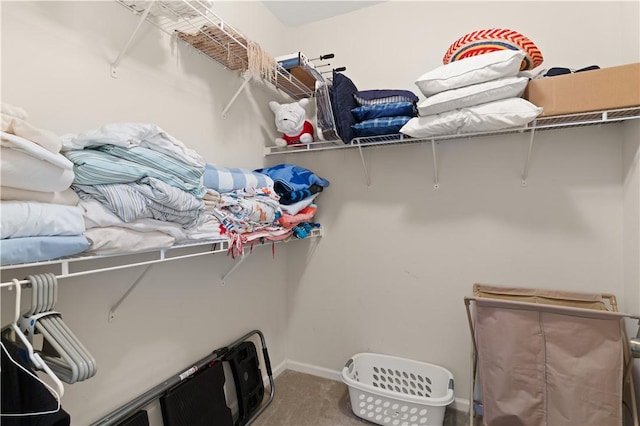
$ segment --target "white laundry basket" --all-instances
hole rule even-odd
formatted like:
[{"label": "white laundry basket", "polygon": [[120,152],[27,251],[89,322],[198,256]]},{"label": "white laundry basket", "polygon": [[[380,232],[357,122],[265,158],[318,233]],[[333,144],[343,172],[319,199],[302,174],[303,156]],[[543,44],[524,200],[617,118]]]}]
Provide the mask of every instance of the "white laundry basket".
[{"label": "white laundry basket", "polygon": [[454,401],[453,385],[454,381],[452,374],[445,368],[435,365],[392,356],[369,353],[360,353],[348,360],[342,371],[342,379],[349,389],[350,400],[354,414],[371,422],[386,426],[442,426],[446,407]]}]

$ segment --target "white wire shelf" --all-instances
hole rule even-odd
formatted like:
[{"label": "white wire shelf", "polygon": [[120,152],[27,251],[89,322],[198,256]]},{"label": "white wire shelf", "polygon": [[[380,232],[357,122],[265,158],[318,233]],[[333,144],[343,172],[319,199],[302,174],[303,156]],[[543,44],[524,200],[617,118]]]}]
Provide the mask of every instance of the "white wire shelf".
[{"label": "white wire shelf", "polygon": [[358,148],[392,145],[412,144],[430,142],[438,142],[488,136],[548,130],[562,129],[615,123],[640,118],[640,106],[636,107],[547,117],[539,117],[524,127],[512,128],[488,132],[460,133],[417,138],[413,138],[402,134],[355,138],[348,144],[340,140],[334,141],[320,141],[311,143],[307,145],[295,145],[284,147],[265,147],[265,155],[297,154],[328,150]]},{"label": "white wire shelf", "polygon": [[[167,248],[144,251],[125,252],[109,255],[92,255],[82,254],[51,260],[0,266],[4,280],[9,271],[47,266],[51,266],[59,268],[58,278],[66,278],[86,275],[164,262],[219,253],[227,253],[231,245],[226,238],[215,239],[197,240],[175,245]],[[70,266],[76,264],[87,264],[97,260],[111,260],[114,266],[91,267],[77,272],[70,271]],[[245,244],[245,251],[251,249],[251,247],[270,246],[272,242],[267,240],[263,242],[257,240],[252,243]],[[323,233],[322,227],[312,229],[310,234],[307,238],[321,237]],[[13,282],[0,283],[0,287],[11,286]],[[146,255],[150,259],[140,260],[139,255]],[[283,242],[294,241],[294,237]],[[28,281],[22,280],[19,284],[24,284]]]},{"label": "white wire shelf", "polygon": [[[180,40],[196,51],[219,63],[229,69],[244,74],[249,68],[249,48],[250,40],[239,31],[227,23],[210,9],[209,2],[198,0],[161,2],[163,1],[114,0],[142,19],[154,25],[167,34]],[[313,96],[315,92],[286,70],[277,64],[274,60],[276,74],[263,78],[294,99],[299,99]],[[112,65],[112,75],[116,76],[116,69],[131,40],[130,39],[118,58]],[[132,39],[139,28],[136,28]]]}]

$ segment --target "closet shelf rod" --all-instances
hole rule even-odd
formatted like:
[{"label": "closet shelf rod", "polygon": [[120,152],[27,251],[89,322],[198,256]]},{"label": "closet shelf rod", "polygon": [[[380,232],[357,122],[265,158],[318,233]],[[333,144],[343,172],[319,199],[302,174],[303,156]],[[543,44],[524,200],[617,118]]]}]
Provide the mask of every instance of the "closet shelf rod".
[{"label": "closet shelf rod", "polygon": [[[95,269],[55,276],[57,279],[77,277],[96,273],[112,271],[138,266],[150,265],[157,263],[188,258],[212,254],[224,251],[225,250],[214,250],[199,253],[195,253],[171,257],[165,257],[161,259],[157,259],[123,265]],[[7,287],[14,285],[13,282],[0,283],[0,288]],[[17,284],[25,285],[31,282],[28,280],[20,280]]]}]

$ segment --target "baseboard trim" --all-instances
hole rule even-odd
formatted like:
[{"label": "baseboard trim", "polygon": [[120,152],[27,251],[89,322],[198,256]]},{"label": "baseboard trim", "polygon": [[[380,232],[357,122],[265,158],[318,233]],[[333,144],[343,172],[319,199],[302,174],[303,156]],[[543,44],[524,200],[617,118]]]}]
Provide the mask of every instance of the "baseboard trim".
[{"label": "baseboard trim", "polygon": [[455,398],[454,402],[452,403],[451,408],[457,411],[463,412],[468,414],[469,410],[469,400],[465,398]]},{"label": "baseboard trim", "polygon": [[[277,375],[274,368],[274,377],[286,370],[290,370],[308,374],[336,381],[342,381],[341,372],[305,363],[289,360],[284,361],[277,366],[278,371]],[[469,413],[469,400],[465,398],[456,398],[449,408],[466,413]]]},{"label": "baseboard trim", "polygon": [[[272,374],[274,378],[278,377],[281,373],[285,371],[287,368],[288,361],[284,360],[276,366],[272,368]],[[264,376],[267,377],[268,379],[268,376]]]},{"label": "baseboard trim", "polygon": [[286,360],[287,369],[316,376],[321,377],[332,380],[338,381],[342,381],[341,376],[341,372],[309,364],[299,362],[291,360]]}]

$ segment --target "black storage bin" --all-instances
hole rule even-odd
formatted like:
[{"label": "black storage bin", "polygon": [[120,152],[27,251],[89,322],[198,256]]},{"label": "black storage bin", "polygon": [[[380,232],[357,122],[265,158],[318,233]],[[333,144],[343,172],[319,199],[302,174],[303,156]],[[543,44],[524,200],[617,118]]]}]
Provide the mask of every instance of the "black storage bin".
[{"label": "black storage bin", "polygon": [[245,340],[229,350],[224,359],[228,362],[233,373],[238,400],[239,416],[236,425],[244,425],[251,415],[260,405],[263,399],[264,393],[264,385],[260,368],[258,354],[254,343]]},{"label": "black storage bin", "polygon": [[222,362],[214,362],[212,365],[197,373],[192,377],[169,391],[160,399],[164,424],[166,426],[233,426],[233,419],[231,411],[227,406],[224,391],[225,379]]},{"label": "black storage bin", "polygon": [[149,423],[147,411],[141,410],[136,413],[128,418],[117,424],[117,426],[149,426]]}]

